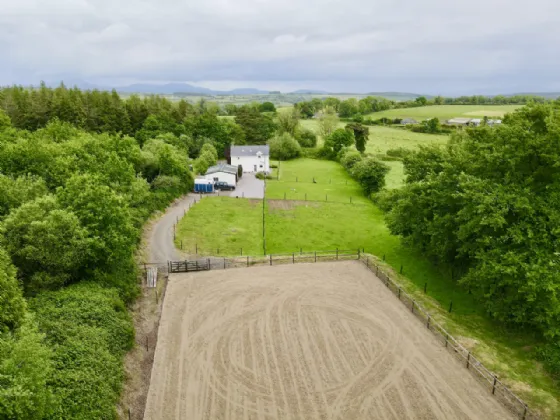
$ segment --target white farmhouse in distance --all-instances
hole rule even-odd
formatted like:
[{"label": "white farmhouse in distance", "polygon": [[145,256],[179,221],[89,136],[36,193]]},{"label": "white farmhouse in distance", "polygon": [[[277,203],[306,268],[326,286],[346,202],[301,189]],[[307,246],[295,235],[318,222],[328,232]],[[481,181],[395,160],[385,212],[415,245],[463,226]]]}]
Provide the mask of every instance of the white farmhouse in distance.
[{"label": "white farmhouse in distance", "polygon": [[266,173],[270,172],[270,150],[268,145],[244,145],[240,146],[231,146],[230,151],[230,164],[236,166],[241,165],[244,172],[266,172]]}]

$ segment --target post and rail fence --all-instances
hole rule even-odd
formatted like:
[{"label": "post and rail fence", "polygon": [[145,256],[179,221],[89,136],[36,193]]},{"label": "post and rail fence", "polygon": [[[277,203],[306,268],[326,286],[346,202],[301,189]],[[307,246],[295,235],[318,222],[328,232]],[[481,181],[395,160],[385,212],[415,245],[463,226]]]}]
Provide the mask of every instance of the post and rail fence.
[{"label": "post and rail fence", "polygon": [[521,420],[536,420],[540,418],[537,414],[529,410],[528,405],[512,391],[491,371],[487,368],[465,347],[439,324],[434,319],[432,315],[425,309],[395,281],[391,277],[388,271],[379,265],[377,260],[365,254],[363,249],[351,250],[310,251],[304,252],[301,248],[298,252],[260,256],[217,257],[201,258],[196,260],[174,261],[169,261],[167,265],[168,273],[176,273],[268,265],[307,263],[343,260],[354,260],[361,261],[403,304],[436,338],[452,356],[463,364],[468,371],[496,398]]}]

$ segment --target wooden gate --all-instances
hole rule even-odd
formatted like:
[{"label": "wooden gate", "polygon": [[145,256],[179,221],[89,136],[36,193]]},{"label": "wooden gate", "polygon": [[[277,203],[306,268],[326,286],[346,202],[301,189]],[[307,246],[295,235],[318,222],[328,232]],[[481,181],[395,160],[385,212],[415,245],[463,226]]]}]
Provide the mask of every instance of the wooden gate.
[{"label": "wooden gate", "polygon": [[181,261],[169,261],[169,272],[172,273],[189,272],[206,271],[211,269],[210,259],[205,259],[203,260],[195,260],[191,261],[187,260]]}]

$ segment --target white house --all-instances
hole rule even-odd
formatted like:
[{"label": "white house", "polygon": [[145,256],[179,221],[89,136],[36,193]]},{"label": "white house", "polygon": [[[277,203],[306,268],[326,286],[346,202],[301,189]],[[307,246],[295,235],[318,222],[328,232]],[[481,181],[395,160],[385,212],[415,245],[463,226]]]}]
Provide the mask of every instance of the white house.
[{"label": "white house", "polygon": [[220,181],[225,182],[229,185],[236,185],[237,181],[237,166],[229,165],[225,163],[220,163],[216,165],[209,168],[204,176],[204,178],[214,183]]},{"label": "white house", "polygon": [[243,169],[243,172],[270,172],[270,150],[268,145],[245,145],[241,146],[231,146],[230,153],[230,161],[231,165],[236,166],[241,165]]}]

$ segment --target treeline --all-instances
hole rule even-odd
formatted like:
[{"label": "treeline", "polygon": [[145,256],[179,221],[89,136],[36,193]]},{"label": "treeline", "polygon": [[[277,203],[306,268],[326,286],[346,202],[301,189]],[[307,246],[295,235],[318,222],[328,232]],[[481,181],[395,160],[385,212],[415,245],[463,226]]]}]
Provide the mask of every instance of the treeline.
[{"label": "treeline", "polygon": [[31,131],[14,128],[9,117],[0,110],[0,419],[107,419],[115,417],[115,405],[118,400],[124,377],[122,356],[133,345],[134,329],[126,307],[138,294],[137,270],[133,255],[139,243],[143,224],[154,210],[164,209],[173,199],[192,189],[193,177],[189,169],[188,142],[172,134],[145,138],[141,144],[131,137],[116,134],[88,132],[51,115],[42,128]]},{"label": "treeline", "polygon": [[158,96],[149,96],[141,98],[135,94],[123,100],[116,92],[98,91],[83,91],[77,88],[68,88],[62,84],[54,89],[42,85],[35,89],[13,86],[0,89],[0,108],[9,118],[13,127],[23,130],[34,131],[45,127],[52,121],[56,120],[69,123],[88,132],[127,135],[136,138],[141,146],[149,139],[162,135],[172,135],[176,137],[175,144],[186,145],[191,158],[197,157],[203,144],[210,143],[216,148],[218,155],[223,157],[224,151],[230,144],[265,144],[273,135],[276,129],[273,119],[275,108],[272,103],[254,104],[235,107],[235,120],[218,118],[224,111],[216,104],[203,100],[195,104],[188,103],[184,100],[173,102]]},{"label": "treeline", "polygon": [[500,95],[491,97],[476,95],[474,96],[464,96],[456,98],[447,98],[439,96],[429,99],[425,97],[419,97],[413,100],[403,101],[394,101],[379,97],[369,96],[362,99],[351,98],[343,100],[334,97],[330,97],[323,99],[316,98],[310,101],[301,102],[294,104],[304,118],[311,118],[317,114],[322,112],[326,109],[331,109],[338,113],[341,118],[353,118],[376,112],[392,109],[413,108],[415,107],[437,105],[485,105],[526,104],[531,102],[542,103],[548,102],[547,98],[530,95],[502,96]]},{"label": "treeline", "polygon": [[507,116],[503,126],[471,128],[453,135],[447,147],[426,146],[414,153],[405,155],[404,163],[407,179],[405,187],[381,194],[378,201],[387,213],[387,220],[392,233],[398,235],[440,264],[452,268],[456,281],[482,302],[491,316],[508,325],[536,331],[550,343],[539,350],[549,369],[556,374],[560,374],[560,133],[560,101],[544,104],[533,103]]}]

